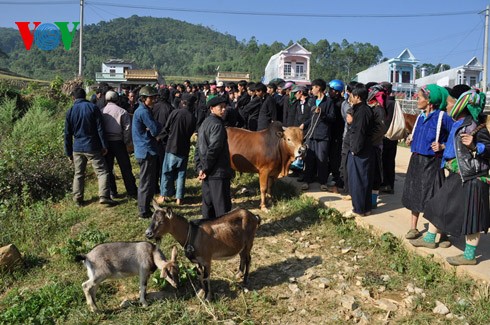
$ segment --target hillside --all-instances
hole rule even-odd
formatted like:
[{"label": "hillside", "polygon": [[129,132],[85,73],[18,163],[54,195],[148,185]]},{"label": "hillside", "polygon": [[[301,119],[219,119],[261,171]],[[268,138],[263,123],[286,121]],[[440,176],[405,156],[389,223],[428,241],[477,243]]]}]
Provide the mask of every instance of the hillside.
[{"label": "hillside", "polygon": [[[85,60],[84,73],[86,78],[93,79],[96,71],[100,71],[101,62],[111,58],[134,59],[139,68],[157,68],[164,75],[184,75],[189,76],[214,75],[216,67],[220,66],[220,71],[246,71],[251,73],[254,80],[260,79],[270,56],[285,48],[287,44],[276,42],[272,44],[259,44],[254,37],[247,41],[238,41],[235,36],[217,32],[210,28],[168,18],[158,18],[133,16],[85,26],[84,33],[84,54]],[[0,49],[9,56],[0,58],[0,66],[20,74],[39,79],[49,79],[57,75],[67,78],[73,78],[78,70],[78,34],[73,41],[71,50],[67,51],[61,46],[52,51],[41,51],[34,44],[30,51],[26,51],[18,30],[11,28],[0,28]],[[382,54],[378,47],[367,43],[348,43],[345,39],[341,44],[330,43],[326,40],[321,40],[315,44],[303,38],[300,43],[312,52],[312,77],[351,79],[354,73],[379,62]],[[351,75],[347,75],[347,71],[351,71]]]}]

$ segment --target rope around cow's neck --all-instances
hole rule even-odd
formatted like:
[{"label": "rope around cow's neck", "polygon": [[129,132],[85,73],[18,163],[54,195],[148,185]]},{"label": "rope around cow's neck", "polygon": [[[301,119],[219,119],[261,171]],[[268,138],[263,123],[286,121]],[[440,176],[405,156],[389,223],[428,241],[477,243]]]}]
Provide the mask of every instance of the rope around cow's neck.
[{"label": "rope around cow's neck", "polygon": [[[304,137],[304,140],[307,140],[311,138],[316,127],[320,117],[321,111],[321,109],[318,113],[318,116],[316,120],[313,125],[313,127],[309,129],[307,133]],[[315,109],[317,107],[316,105]],[[314,116],[312,119],[313,120]]]}]

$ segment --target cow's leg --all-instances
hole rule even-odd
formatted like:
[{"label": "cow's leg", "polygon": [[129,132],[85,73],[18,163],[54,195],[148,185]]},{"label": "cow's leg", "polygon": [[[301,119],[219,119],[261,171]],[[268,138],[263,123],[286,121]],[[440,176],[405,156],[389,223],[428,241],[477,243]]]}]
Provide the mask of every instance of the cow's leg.
[{"label": "cow's leg", "polygon": [[260,190],[261,196],[261,201],[260,206],[261,210],[268,212],[268,210],[266,207],[266,193],[268,186],[268,184],[269,174],[264,172],[263,173],[259,173]]},{"label": "cow's leg", "polygon": [[271,199],[272,197],[272,186],[274,182],[275,178],[275,177],[270,176],[268,177],[267,190],[266,199]]}]

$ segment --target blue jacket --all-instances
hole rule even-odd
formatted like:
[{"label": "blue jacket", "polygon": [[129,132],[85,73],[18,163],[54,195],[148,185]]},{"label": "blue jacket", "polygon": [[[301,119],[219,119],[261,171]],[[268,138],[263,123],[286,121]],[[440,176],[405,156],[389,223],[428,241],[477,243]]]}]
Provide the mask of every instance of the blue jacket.
[{"label": "blue jacket", "polygon": [[148,107],[144,103],[140,102],[134,114],[133,119],[132,134],[135,157],[138,159],[143,159],[147,157],[147,153],[154,156],[157,155],[157,142],[155,137],[160,133],[162,127],[159,123],[155,121]]},{"label": "blue jacket", "polygon": [[[440,110],[435,110],[428,115],[422,114],[416,120],[415,132],[413,133],[411,147],[411,152],[433,157],[436,153],[432,150],[431,145],[435,140],[437,131],[437,126]],[[454,122],[448,114],[444,112],[443,114],[441,128],[440,130],[439,143],[446,143],[450,131]]]},{"label": "blue jacket", "polygon": [[72,108],[69,109],[66,115],[64,132],[65,152],[67,156],[72,156],[74,152],[82,152],[86,153],[100,151],[104,148],[107,148],[103,126],[102,115],[99,109],[95,105],[84,99],[76,99]]}]

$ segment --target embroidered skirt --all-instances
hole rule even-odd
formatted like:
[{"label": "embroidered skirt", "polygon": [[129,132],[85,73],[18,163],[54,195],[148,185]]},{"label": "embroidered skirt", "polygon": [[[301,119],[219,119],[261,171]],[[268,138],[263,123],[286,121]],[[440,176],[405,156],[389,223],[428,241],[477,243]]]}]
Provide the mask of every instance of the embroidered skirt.
[{"label": "embroidered skirt", "polygon": [[489,194],[489,188],[487,184],[479,180],[475,179],[470,180],[463,183],[459,174],[450,173],[443,185],[426,204],[424,212],[424,217],[443,232],[457,237],[482,232],[488,232],[490,225]]},{"label": "embroidered skirt", "polygon": [[441,158],[432,156],[421,155],[412,153],[406,175],[402,197],[402,205],[408,209],[415,212],[423,212],[426,202],[434,195],[435,191],[441,187],[444,181],[444,170],[440,168]]}]

